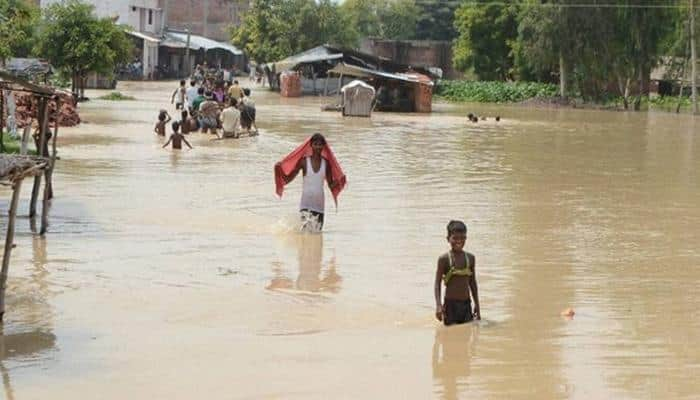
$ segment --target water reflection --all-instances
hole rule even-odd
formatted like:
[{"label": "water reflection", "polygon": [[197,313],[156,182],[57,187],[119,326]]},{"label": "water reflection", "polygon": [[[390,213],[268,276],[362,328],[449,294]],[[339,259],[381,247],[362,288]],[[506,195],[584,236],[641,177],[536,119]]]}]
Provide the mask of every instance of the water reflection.
[{"label": "water reflection", "polygon": [[[37,234],[32,234],[32,255],[29,279],[13,279],[13,285],[10,291],[13,295],[9,302],[5,322],[0,324],[0,373],[2,377],[5,398],[9,400],[15,399],[11,381],[11,369],[6,366],[8,361],[20,361],[37,360],[42,353],[56,347],[56,337],[52,332],[51,319],[52,311],[47,301],[50,294],[49,281],[49,272],[47,268],[47,239]],[[30,219],[30,227],[32,231],[36,232],[36,219]],[[14,260],[16,268],[19,260]]]},{"label": "water reflection", "polygon": [[323,292],[338,293],[342,282],[342,277],[338,274],[335,254],[330,258],[324,272],[323,263],[323,234],[310,234],[304,233],[289,237],[291,243],[296,247],[298,264],[298,273],[296,281],[287,275],[283,263],[277,262],[272,262],[272,270],[274,275],[269,284],[266,288],[270,290],[279,290],[288,289],[300,292],[309,292],[314,293]]},{"label": "water reflection", "polygon": [[464,392],[467,387],[467,381],[470,375],[470,365],[476,349],[479,332],[479,326],[476,322],[447,328],[442,326],[436,328],[432,354],[432,365],[434,384],[442,386],[435,388],[437,394],[441,394],[441,398],[448,400],[459,398],[460,392]]}]

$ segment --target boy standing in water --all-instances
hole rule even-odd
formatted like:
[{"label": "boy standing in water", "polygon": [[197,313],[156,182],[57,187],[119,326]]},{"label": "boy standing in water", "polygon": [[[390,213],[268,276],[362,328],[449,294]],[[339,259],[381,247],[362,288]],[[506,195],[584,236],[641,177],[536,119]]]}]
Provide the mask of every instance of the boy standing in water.
[{"label": "boy standing in water", "polygon": [[158,121],[154,127],[154,131],[157,135],[161,136],[165,136],[166,129],[166,125],[171,119],[170,115],[164,110],[159,111]]},{"label": "boy standing in water", "polygon": [[319,230],[323,227],[325,206],[324,201],[324,189],[323,184],[325,179],[336,200],[338,195],[345,185],[346,178],[325,139],[320,133],[316,133],[283,160],[275,165],[275,177],[277,189],[277,194],[281,196],[284,185],[289,183],[302,171],[304,178],[300,209],[303,227],[317,225]]},{"label": "boy standing in water", "polygon": [[162,147],[164,148],[168,146],[172,141],[172,148],[178,150],[182,148],[182,141],[192,150],[192,147],[189,143],[179,131],[180,124],[177,120],[171,124],[173,132],[168,140]]},{"label": "boy standing in water", "polygon": [[[435,315],[438,320],[443,321],[445,325],[460,324],[472,321],[474,319],[480,320],[480,307],[477,284],[475,276],[475,256],[463,251],[467,235],[467,226],[461,221],[451,220],[447,226],[447,240],[451,247],[449,252],[439,257],[435,277],[434,290],[436,305]],[[441,297],[441,281],[444,281],[445,287],[444,304]],[[472,312],[471,297],[474,301],[474,307]]]},{"label": "boy standing in water", "polygon": [[186,81],[181,79],[180,85],[173,93],[171,97],[171,105],[174,100],[178,100],[175,102],[176,106],[176,110],[184,109],[184,104],[186,96]]}]

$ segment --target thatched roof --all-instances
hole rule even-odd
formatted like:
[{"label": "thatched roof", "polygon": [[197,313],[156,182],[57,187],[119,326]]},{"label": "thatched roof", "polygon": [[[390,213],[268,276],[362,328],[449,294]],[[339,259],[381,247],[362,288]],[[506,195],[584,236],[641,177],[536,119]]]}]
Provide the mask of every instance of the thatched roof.
[{"label": "thatched roof", "polygon": [[25,178],[29,176],[33,176],[39,173],[48,166],[49,162],[47,158],[35,156],[18,155],[0,154],[0,183],[4,183],[8,182],[13,183]]}]

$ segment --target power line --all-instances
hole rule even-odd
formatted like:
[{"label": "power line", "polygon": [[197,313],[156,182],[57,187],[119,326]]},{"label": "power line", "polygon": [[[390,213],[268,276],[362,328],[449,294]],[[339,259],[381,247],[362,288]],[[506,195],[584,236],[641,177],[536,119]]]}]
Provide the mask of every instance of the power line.
[{"label": "power line", "polygon": [[[615,8],[622,9],[626,8],[631,9],[676,9],[687,8],[687,6],[682,4],[626,4],[604,3],[588,3],[572,4],[550,3],[515,3],[511,1],[452,1],[448,0],[439,3],[442,5],[461,5],[488,6],[492,5],[497,6],[509,6],[513,5],[530,7],[553,8]],[[415,0],[415,4],[426,4],[433,5],[436,3],[428,0]]]}]

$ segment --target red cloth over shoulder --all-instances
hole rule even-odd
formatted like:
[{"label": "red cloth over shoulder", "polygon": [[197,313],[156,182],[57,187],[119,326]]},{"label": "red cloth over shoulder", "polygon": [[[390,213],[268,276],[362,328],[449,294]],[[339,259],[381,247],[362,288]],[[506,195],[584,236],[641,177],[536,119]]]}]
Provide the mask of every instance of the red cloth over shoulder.
[{"label": "red cloth over shoulder", "polygon": [[[289,175],[294,169],[299,162],[301,160],[312,155],[313,151],[311,145],[311,136],[307,140],[275,165],[275,182],[277,195],[281,197],[286,184],[282,174]],[[337,208],[337,200],[340,193],[344,188],[347,182],[346,177],[332,150],[327,143],[322,151],[321,156],[325,159],[331,170],[332,179],[337,184],[331,190]]]}]

